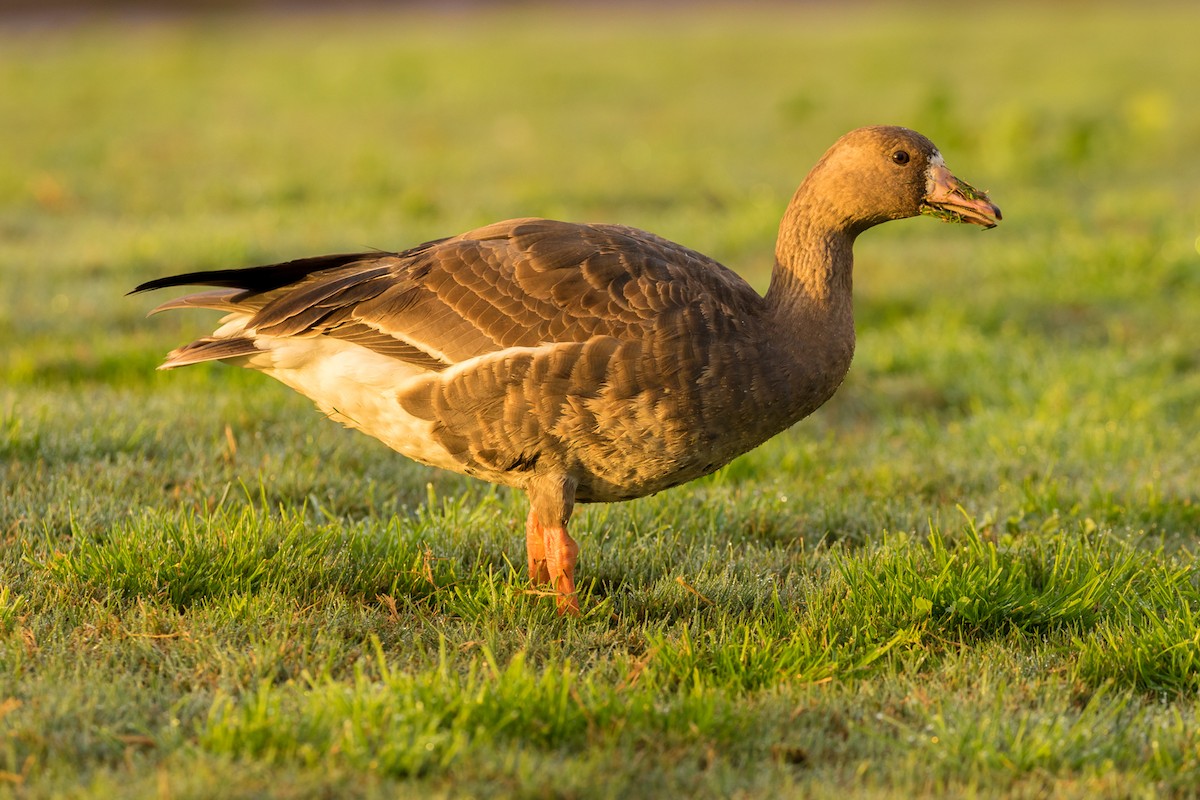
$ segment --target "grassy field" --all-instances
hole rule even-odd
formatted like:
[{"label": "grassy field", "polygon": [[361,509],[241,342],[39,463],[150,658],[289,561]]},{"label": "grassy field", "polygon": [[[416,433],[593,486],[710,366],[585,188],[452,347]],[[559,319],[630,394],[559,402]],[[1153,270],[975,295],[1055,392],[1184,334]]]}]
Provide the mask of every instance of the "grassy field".
[{"label": "grassy field", "polygon": [[[600,8],[121,21],[0,25],[0,797],[499,797],[1194,796],[1200,783],[1200,157],[1198,8],[1147,4],[1119,7],[820,6],[603,14]],[[958,175],[992,191],[1006,222],[990,233],[918,219],[872,231],[857,246],[858,358],[841,393],[815,416],[705,480],[649,499],[577,513],[585,615],[561,620],[523,577],[523,497],[410,463],[368,439],[325,422],[305,400],[260,375],[217,366],[155,373],[164,351],[212,328],[205,313],[143,317],[157,299],[122,295],[151,276],[372,247],[397,248],[501,218],[528,215],[633,223],[715,255],[765,289],[779,213],[811,163],[844,130],[866,123],[905,123],[933,137]]]}]

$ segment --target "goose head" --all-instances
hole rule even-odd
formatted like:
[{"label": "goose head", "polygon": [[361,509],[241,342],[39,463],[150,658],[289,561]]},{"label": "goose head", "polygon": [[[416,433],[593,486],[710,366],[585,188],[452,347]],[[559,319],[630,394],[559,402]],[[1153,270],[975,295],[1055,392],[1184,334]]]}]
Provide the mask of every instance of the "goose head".
[{"label": "goose head", "polygon": [[937,147],[925,136],[905,128],[889,126],[858,128],[841,137],[826,153],[814,168],[806,183],[818,185],[831,213],[843,228],[856,234],[879,223],[925,214],[950,222],[973,223],[988,229],[994,227],[1002,218],[1000,209],[981,191],[955,176],[947,167]]}]

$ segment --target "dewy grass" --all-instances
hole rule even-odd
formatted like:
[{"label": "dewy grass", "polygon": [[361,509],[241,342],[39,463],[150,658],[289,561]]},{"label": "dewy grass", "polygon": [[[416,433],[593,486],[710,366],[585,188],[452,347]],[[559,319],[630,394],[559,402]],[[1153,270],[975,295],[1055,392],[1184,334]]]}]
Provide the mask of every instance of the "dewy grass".
[{"label": "dewy grass", "polygon": [[1081,681],[1095,685],[1108,681],[1144,690],[1171,693],[1183,692],[1196,693],[1200,688],[1200,594],[1196,586],[1196,577],[1193,573],[1167,585],[1158,583],[1149,587],[1150,598],[1139,597],[1130,603],[1124,619],[1117,623],[1106,622],[1092,636],[1075,640],[1079,650],[1076,672]]},{"label": "dewy grass", "polygon": [[1058,538],[1016,550],[983,540],[973,526],[968,528],[963,542],[951,548],[937,530],[928,537],[928,548],[905,547],[895,550],[887,546],[873,557],[844,560],[840,566],[851,599],[873,608],[873,614],[882,621],[890,618],[897,627],[904,624],[928,625],[946,633],[970,637],[990,634],[1012,627],[1030,634],[1061,626],[1092,625],[1125,598],[1142,590],[1146,577],[1144,570],[1156,562],[1126,548],[1084,538],[1078,546]]},{"label": "dewy grass", "polygon": [[152,596],[181,609],[209,598],[281,588],[301,597],[311,592],[320,593],[332,586],[373,599],[378,594],[418,595],[442,568],[425,557],[425,549],[394,531],[384,536],[363,536],[341,524],[312,525],[301,516],[284,511],[278,518],[249,507],[234,511],[219,511],[201,519],[187,514],[171,521],[142,519],[127,527],[121,525],[100,541],[77,532],[78,546],[37,564],[62,583],[76,585],[79,591],[96,590],[131,598]]},{"label": "dewy grass", "polygon": [[[1195,8],[1180,6],[947,10],[907,19],[864,7],[599,12],[595,9],[268,15],[0,26],[0,238],[0,797],[843,797],[847,796],[1186,797],[1200,781],[1200,581],[1196,558],[1200,448],[1200,275],[1193,210],[1198,200]],[[872,232],[856,244],[857,357],[843,388],[819,413],[703,481],[634,503],[579,508],[585,614],[563,621],[523,575],[522,497],[419,466],[325,420],[301,398],[247,370],[204,368],[156,373],[164,351],[211,328],[212,319],[144,318],[148,305],[123,293],[155,275],[375,247],[392,249],[525,214],[635,224],[714,255],[764,288],[780,211],[811,162],[841,132],[868,123],[903,123],[930,135],[954,166],[989,186],[1007,221],[989,236],[912,221]],[[944,53],[912,41],[969,41],[948,72]]]},{"label": "dewy grass", "polygon": [[434,669],[415,675],[391,669],[377,639],[373,662],[356,670],[350,683],[325,676],[309,677],[307,684],[278,687],[264,681],[238,702],[218,695],[200,733],[199,745],[212,752],[234,756],[292,760],[333,752],[350,767],[399,776],[444,772],[471,747],[528,746],[580,751],[589,744],[611,740],[620,732],[651,736],[654,729],[703,724],[705,734],[721,723],[706,713],[698,713],[686,692],[664,707],[651,691],[627,686],[622,689],[585,680],[569,663],[552,670],[533,669],[520,654],[502,666],[485,646],[463,672],[451,667],[442,641],[440,660]]}]

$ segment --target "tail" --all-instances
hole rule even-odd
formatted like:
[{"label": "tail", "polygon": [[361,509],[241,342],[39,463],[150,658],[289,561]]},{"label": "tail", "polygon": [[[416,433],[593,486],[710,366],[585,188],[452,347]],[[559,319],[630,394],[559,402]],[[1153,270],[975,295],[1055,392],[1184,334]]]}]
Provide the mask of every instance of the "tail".
[{"label": "tail", "polygon": [[207,337],[199,339],[189,344],[171,351],[158,369],[165,370],[208,361],[232,361],[259,353],[260,349],[253,337],[238,336],[231,338],[223,338]]},{"label": "tail", "polygon": [[[220,327],[210,335],[170,352],[160,370],[211,360],[238,361],[266,349],[257,332],[260,327],[269,338],[298,335],[329,314],[328,298],[338,294],[344,302],[354,293],[356,300],[370,299],[388,286],[373,280],[386,276],[391,266],[370,263],[415,257],[446,240],[436,239],[399,253],[379,251],[326,255],[249,268],[194,272],[160,278],[142,283],[128,294],[175,286],[196,285],[224,287],[174,298],[154,308],[149,314],[180,308],[203,308],[228,312]],[[431,361],[429,354],[382,335],[383,343],[363,340],[364,331],[348,326],[344,338],[354,339],[368,347],[394,353],[398,349],[418,360]],[[435,359],[425,366],[439,369],[446,364]]]},{"label": "tail", "polygon": [[229,312],[221,327],[210,336],[204,337],[171,351],[159,369],[169,369],[207,361],[237,361],[260,352],[254,331],[245,325],[278,291],[323,271],[334,270],[371,258],[378,257],[379,253],[348,253],[306,258],[270,265],[247,268],[194,272],[160,278],[142,283],[128,294],[175,286],[198,285],[226,287],[187,295],[167,301],[151,310],[150,315],[168,310],[184,308],[201,308]]},{"label": "tail", "polygon": [[246,268],[194,272],[160,278],[145,282],[130,291],[127,295],[163,288],[191,285],[226,287],[240,290],[248,294],[261,294],[293,284],[317,272],[341,268],[356,262],[385,255],[379,252],[364,252],[311,257],[275,264]]}]

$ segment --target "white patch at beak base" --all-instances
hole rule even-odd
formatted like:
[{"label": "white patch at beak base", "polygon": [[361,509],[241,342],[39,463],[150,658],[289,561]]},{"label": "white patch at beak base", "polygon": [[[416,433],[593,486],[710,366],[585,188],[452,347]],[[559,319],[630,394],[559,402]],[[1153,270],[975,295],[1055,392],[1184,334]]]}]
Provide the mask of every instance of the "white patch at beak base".
[{"label": "white patch at beak base", "polygon": [[946,167],[945,161],[940,151],[934,150],[928,160],[928,164],[926,172],[926,190],[927,194],[933,190],[934,180],[933,174],[935,169]]}]

